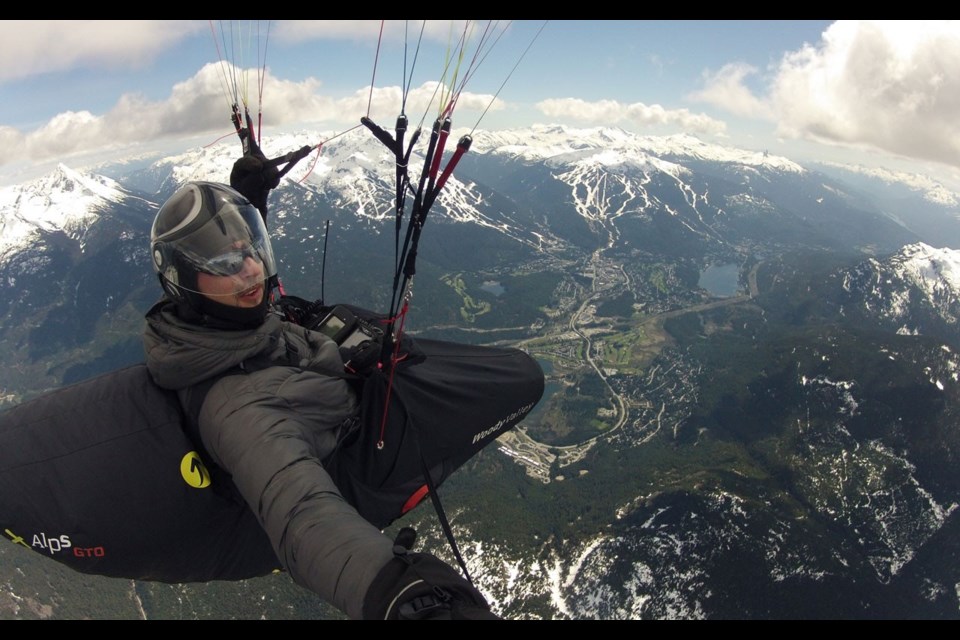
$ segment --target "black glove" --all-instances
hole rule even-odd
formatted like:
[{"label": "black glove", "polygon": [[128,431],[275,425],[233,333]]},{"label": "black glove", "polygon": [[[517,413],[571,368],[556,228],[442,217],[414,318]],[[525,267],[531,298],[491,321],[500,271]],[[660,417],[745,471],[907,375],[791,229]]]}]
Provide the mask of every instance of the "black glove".
[{"label": "black glove", "polygon": [[434,556],[424,553],[410,553],[401,548],[395,548],[396,555],[378,574],[364,599],[363,612],[364,619],[374,619],[413,620],[418,619],[445,620],[500,620],[498,616],[492,612],[482,594],[450,566]]},{"label": "black glove", "polygon": [[305,145],[298,150],[288,153],[285,158],[287,162],[291,163],[295,163],[309,155],[315,147]]},{"label": "black glove", "polygon": [[270,190],[278,186],[280,178],[277,168],[268,163],[264,157],[250,154],[243,156],[235,162],[230,177],[230,185],[247,198],[261,213],[265,220],[267,215],[267,200]]}]

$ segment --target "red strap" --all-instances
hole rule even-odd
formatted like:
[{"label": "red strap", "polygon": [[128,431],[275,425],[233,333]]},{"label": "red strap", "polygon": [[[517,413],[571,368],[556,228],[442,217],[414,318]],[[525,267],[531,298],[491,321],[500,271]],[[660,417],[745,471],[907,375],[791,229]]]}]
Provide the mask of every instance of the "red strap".
[{"label": "red strap", "polygon": [[429,489],[425,483],[411,495],[404,504],[400,514],[404,514],[419,504],[428,493]]},{"label": "red strap", "polygon": [[384,445],[385,429],[389,407],[393,381],[397,363],[403,360],[406,356],[400,357],[399,352],[403,328],[403,323],[408,310],[408,301],[405,301],[403,307],[398,315],[399,321],[399,325],[395,335],[394,351],[391,355],[390,370],[388,376],[388,383],[381,422],[380,435],[377,444],[377,449],[382,449]]}]

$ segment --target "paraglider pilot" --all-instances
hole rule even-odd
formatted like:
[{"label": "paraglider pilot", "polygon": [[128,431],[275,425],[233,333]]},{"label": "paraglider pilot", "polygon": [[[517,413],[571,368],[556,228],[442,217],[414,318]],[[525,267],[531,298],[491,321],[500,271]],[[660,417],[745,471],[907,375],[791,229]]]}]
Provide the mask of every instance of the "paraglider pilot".
[{"label": "paraglider pilot", "polygon": [[[276,556],[293,580],[356,619],[439,618],[496,619],[481,593],[454,568],[429,553],[413,553],[369,522],[345,499],[324,465],[356,421],[359,398],[342,375],[345,366],[337,345],[330,337],[284,320],[271,309],[271,291],[277,283],[276,264],[265,224],[265,201],[260,209],[235,189],[217,183],[197,182],[184,185],[159,210],[150,233],[152,262],[166,296],[147,313],[144,340],[148,370],[156,383],[183,396],[207,379],[218,377],[203,399],[198,418],[200,437],[210,459],[228,473],[269,537]],[[263,197],[275,183],[266,170],[246,172],[246,179],[262,179]]]}]

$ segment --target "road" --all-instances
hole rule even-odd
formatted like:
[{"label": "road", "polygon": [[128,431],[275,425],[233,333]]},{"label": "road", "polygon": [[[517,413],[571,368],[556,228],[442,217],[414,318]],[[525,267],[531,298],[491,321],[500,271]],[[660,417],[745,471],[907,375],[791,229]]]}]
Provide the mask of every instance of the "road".
[{"label": "road", "polygon": [[[588,332],[584,331],[585,318],[593,320],[587,310],[613,289],[626,290],[630,283],[629,277],[621,265],[616,269],[602,269],[602,250],[598,250],[591,256],[592,273],[618,271],[622,277],[615,282],[608,281],[598,290],[596,276],[588,294],[570,316],[568,323],[569,330],[582,340],[586,364],[594,370],[606,386],[614,415],[611,428],[576,444],[560,446],[546,444],[533,439],[522,426],[504,434],[498,440],[501,451],[524,465],[530,475],[544,482],[549,482],[552,467],[556,462],[561,469],[581,459],[601,439],[608,438],[626,425],[629,415],[627,400],[609,382],[604,369],[593,359],[593,342]],[[652,350],[651,361],[670,340],[663,328],[664,321],[687,314],[747,302],[757,295],[756,273],[759,265],[755,265],[748,275],[748,294],[713,300],[657,314],[644,319],[643,326]]]}]

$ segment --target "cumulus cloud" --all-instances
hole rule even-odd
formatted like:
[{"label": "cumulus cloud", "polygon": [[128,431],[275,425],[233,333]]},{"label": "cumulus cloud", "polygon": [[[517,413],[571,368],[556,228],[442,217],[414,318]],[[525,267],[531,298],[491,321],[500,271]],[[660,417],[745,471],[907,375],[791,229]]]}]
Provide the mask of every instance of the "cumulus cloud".
[{"label": "cumulus cloud", "polygon": [[424,38],[439,42],[446,42],[452,38],[455,41],[467,26],[467,21],[452,21],[446,20],[430,21],[412,20],[408,21],[394,20],[381,21],[377,20],[279,20],[271,29],[279,40],[290,43],[319,39],[339,38],[368,42],[375,40],[382,31],[385,38],[402,40],[407,33],[414,40],[422,33]]},{"label": "cumulus cloud", "polygon": [[740,116],[773,119],[773,112],[768,102],[755,96],[745,83],[748,78],[758,74],[759,70],[754,66],[743,63],[730,63],[722,67],[719,71],[714,73],[708,72],[704,73],[704,89],[690,95],[691,100],[704,102],[718,106],[733,114]]},{"label": "cumulus cloud", "polygon": [[566,118],[601,124],[612,124],[626,122],[645,127],[653,127],[663,125],[677,126],[687,132],[709,135],[718,135],[724,133],[726,126],[723,122],[712,118],[704,114],[695,114],[686,109],[666,109],[660,105],[648,105],[641,103],[627,104],[612,100],[587,101],[575,98],[547,99],[536,104],[537,108],[546,115],[553,118]]},{"label": "cumulus cloud", "polygon": [[112,20],[1,20],[0,25],[0,81],[14,80],[41,73],[55,72],[85,67],[115,68],[136,68],[147,63],[158,54],[207,26],[206,21]]},{"label": "cumulus cloud", "polygon": [[760,96],[748,89],[748,81],[761,76],[759,69],[739,63],[727,65],[718,72],[706,75],[704,89],[692,96],[738,115],[775,120],[777,135],[855,148],[879,150],[894,155],[960,166],[960,45],[960,21],[838,21],[825,30],[819,42],[788,53],[760,79],[768,84]]},{"label": "cumulus cloud", "polygon": [[[261,38],[290,43],[319,39],[358,39],[365,42],[376,41],[382,25],[380,20],[322,21],[124,21],[97,20],[75,21],[7,21],[0,21],[0,82],[16,80],[39,74],[63,72],[78,69],[130,69],[148,65],[158,54],[178,45],[186,38],[214,30],[224,49],[243,38]],[[224,60],[205,66],[192,77],[175,85],[166,98],[159,100],[135,93],[123,94],[105,114],[82,110],[65,111],[27,132],[0,125],[0,143],[7,152],[0,159],[0,166],[22,161],[46,161],[187,137],[210,136],[211,141],[232,133],[228,116],[230,86],[237,77],[249,87],[258,80],[257,69],[239,70]],[[269,96],[269,108],[264,114],[263,127],[317,124],[335,133],[357,125],[369,106],[371,116],[378,120],[395,118],[401,101],[401,87],[361,88],[351,95],[338,97],[324,96],[322,82],[312,77],[297,81],[278,79],[266,68],[262,94]],[[383,26],[384,39],[423,36],[438,43],[457,39],[466,29],[505,28],[496,22],[468,25],[467,21],[387,21]],[[428,112],[428,128],[449,93],[434,81],[412,89],[405,104],[412,121]],[[458,113],[474,114],[504,109],[504,102],[489,94],[462,92],[457,102]]]},{"label": "cumulus cloud", "polygon": [[[398,86],[387,87],[375,89],[371,99],[369,86],[357,91],[353,99],[338,101],[338,108],[348,109],[351,114],[365,114],[368,100],[370,100],[370,114],[373,119],[395,118],[402,99],[402,89]],[[443,109],[450,103],[451,95],[448,86],[435,81],[428,81],[408,92],[405,109],[412,120],[421,118],[423,114],[427,114],[426,126],[430,126]],[[455,104],[456,113],[467,118],[472,115],[478,115],[486,111],[499,111],[505,108],[504,101],[489,94],[464,92],[457,97]]]},{"label": "cumulus cloud", "polygon": [[10,157],[19,157],[25,154],[25,136],[18,130],[14,128],[5,126],[0,126],[0,146],[4,151],[3,156]]},{"label": "cumulus cloud", "polygon": [[[256,70],[232,71],[233,67],[210,62],[191,78],[174,86],[169,96],[161,101],[150,101],[137,94],[126,94],[104,115],[96,115],[86,111],[61,113],[39,128],[25,135],[12,128],[0,126],[0,142],[6,150],[18,150],[0,157],[0,165],[16,157],[38,161],[132,145],[143,145],[151,141],[201,135],[216,136],[231,132],[225,98],[224,77],[256,74]],[[321,82],[313,77],[297,82],[276,79],[268,71],[264,80],[264,93],[270,96],[271,108],[264,114],[263,127],[277,127],[289,124],[318,123],[332,130],[342,130],[356,125],[370,105],[370,115],[376,119],[395,118],[401,99],[401,87],[378,88],[371,96],[369,87],[359,90],[352,95],[336,99],[321,95]],[[437,82],[429,82],[411,90],[407,100],[408,113],[438,113],[441,100],[449,100],[449,93]],[[503,102],[485,94],[462,93],[457,102],[457,112],[503,109]],[[257,112],[257,104],[249,105],[252,115]]]},{"label": "cumulus cloud", "polygon": [[[28,159],[41,160],[125,145],[139,145],[154,140],[184,136],[230,132],[223,82],[223,67],[218,63],[211,63],[202,68],[195,76],[174,86],[169,97],[161,101],[150,101],[138,94],[126,94],[104,115],[95,115],[87,111],[61,113],[39,128],[23,136],[22,150]],[[267,73],[264,87],[276,96],[277,106],[265,120],[265,124],[299,121],[320,120],[337,110],[332,102],[315,95],[320,82],[311,78],[298,83],[275,80]]]},{"label": "cumulus cloud", "polygon": [[271,28],[271,34],[280,41],[291,43],[302,42],[322,38],[354,39],[365,41],[376,37],[380,29],[380,20],[278,20]]},{"label": "cumulus cloud", "polygon": [[324,39],[356,40],[362,42],[375,42],[381,32],[385,39],[402,41],[407,35],[415,40],[422,34],[426,40],[443,43],[456,42],[464,33],[473,34],[489,29],[495,34],[504,30],[509,23],[497,21],[307,20],[225,20],[219,21],[197,20],[1,20],[0,25],[0,82],[28,77],[42,73],[66,71],[79,68],[137,68],[150,62],[160,53],[199,33],[213,30],[215,39],[226,48],[232,42],[255,37],[264,41],[272,40],[288,44]]},{"label": "cumulus cloud", "polygon": [[960,21],[859,21],[834,23],[824,34],[819,45],[805,47],[784,57],[779,67],[771,93],[772,104],[778,115],[780,134],[836,143],[872,147],[899,155],[960,165],[960,53]]}]

